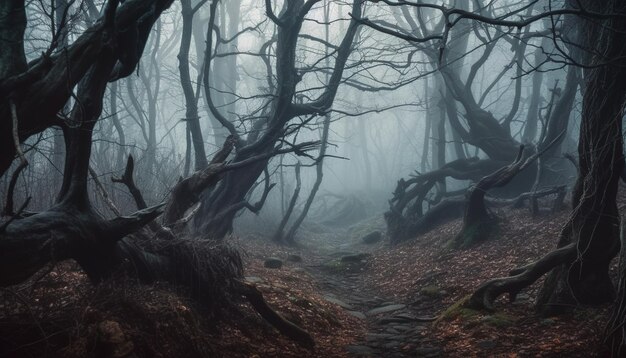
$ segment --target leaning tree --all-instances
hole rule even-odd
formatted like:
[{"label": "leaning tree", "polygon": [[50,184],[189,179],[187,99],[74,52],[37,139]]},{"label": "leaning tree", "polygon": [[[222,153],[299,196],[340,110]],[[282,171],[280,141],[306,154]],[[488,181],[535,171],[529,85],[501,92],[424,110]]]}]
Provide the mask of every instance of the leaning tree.
[{"label": "leaning tree", "polygon": [[585,7],[577,9],[584,12],[577,22],[582,36],[581,48],[586,49],[585,62],[572,65],[584,65],[583,107],[578,149],[579,163],[579,173],[572,197],[573,210],[568,221],[562,229],[557,248],[534,263],[511,271],[511,276],[489,281],[480,286],[471,298],[469,304],[474,307],[492,309],[494,300],[505,292],[513,299],[522,290],[550,271],[540,291],[537,303],[538,310],[545,314],[557,313],[577,304],[599,304],[613,301],[615,292],[609,273],[610,263],[620,250],[619,231],[620,218],[616,201],[620,176],[624,163],[622,129],[623,108],[626,102],[626,84],[621,79],[624,75],[623,57],[626,52],[623,18],[626,14],[626,6],[613,0],[600,2],[582,1],[573,5]]},{"label": "leaning tree", "polygon": [[[312,346],[314,342],[309,334],[280,316],[267,305],[259,291],[242,281],[242,265],[238,253],[227,247],[200,240],[186,240],[172,233],[173,225],[150,232],[143,228],[160,214],[163,204],[144,208],[131,215],[105,219],[99,215],[89,202],[88,179],[94,128],[100,117],[107,84],[130,75],[137,67],[154,23],[171,4],[173,0],[127,0],[122,4],[116,0],[107,1],[101,16],[72,43],[57,49],[55,40],[42,57],[27,63],[24,50],[24,34],[27,26],[25,1],[13,0],[0,3],[0,80],[2,128],[2,148],[0,173],[4,176],[17,156],[20,163],[13,178],[28,164],[21,145],[32,135],[54,126],[62,128],[65,145],[65,163],[62,183],[56,204],[43,212],[26,214],[24,210],[30,199],[15,210],[12,206],[7,211],[10,216],[0,227],[0,287],[21,283],[47,265],[69,259],[75,260],[93,282],[97,283],[123,273],[146,283],[165,281],[187,288],[190,295],[208,311],[215,310],[233,298],[244,296],[259,313],[282,333],[306,346]],[[183,219],[185,202],[179,204],[179,193],[219,181],[224,171],[237,169],[286,151],[272,151],[229,166],[224,162],[231,145],[228,141],[206,169],[179,183],[167,205],[168,217],[175,224]],[[132,182],[132,161],[129,159],[129,169],[119,180],[128,184]],[[68,116],[61,116],[61,109],[71,100],[72,106]],[[136,240],[137,236],[152,237],[152,240]],[[307,150],[301,146],[292,150]],[[13,196],[11,185],[8,198]]]},{"label": "leaning tree", "polygon": [[[516,158],[521,143],[512,133],[512,124],[520,112],[523,65],[527,44],[534,38],[549,35],[548,29],[532,33],[527,25],[570,9],[533,14],[535,2],[495,15],[492,5],[476,2],[472,11],[466,4],[462,7],[449,7],[445,5],[390,1],[384,0],[385,5],[400,9],[402,16],[398,16],[400,26],[382,20],[363,18],[358,21],[377,30],[405,40],[417,47],[428,57],[435,68],[436,79],[445,83],[445,93],[435,95],[444,97],[443,107],[453,134],[455,145],[456,159],[449,162],[440,159],[432,171],[417,174],[408,179],[399,180],[390,202],[390,209],[385,215],[389,235],[392,242],[400,242],[432,229],[439,222],[461,216],[467,203],[466,190],[446,192],[444,183],[447,178],[476,182],[485,176],[507,165]],[[566,97],[553,98],[560,111],[550,111],[549,125],[544,128],[536,143],[526,143],[524,157],[531,157],[536,151],[536,147],[553,151],[558,147],[569,122],[571,106],[576,93],[577,76],[568,76]],[[506,114],[500,119],[486,109],[486,99],[497,84],[511,69],[515,69],[513,85],[514,90],[512,103]],[[475,81],[499,43],[507,40],[511,47],[512,56],[510,61],[479,94]],[[507,195],[517,195],[531,189],[536,182],[537,170],[532,166],[507,186]],[[459,70],[468,52],[475,52],[482,47],[482,51],[465,75]],[[466,157],[463,147],[466,143],[484,152],[485,157]],[[467,38],[469,32],[479,44],[471,51],[467,50]],[[441,131],[440,148],[437,152],[441,155],[445,148],[445,131]],[[522,20],[510,20],[521,12],[525,12]],[[457,103],[462,108],[463,121],[458,114]],[[429,210],[424,213],[424,204],[429,205]],[[437,195],[429,197],[434,188]],[[436,25],[430,26],[434,18]]]},{"label": "leaning tree", "polygon": [[[267,103],[252,117],[256,118],[251,125],[248,133],[242,133],[235,124],[224,115],[212,100],[211,82],[210,78],[213,53],[213,35],[216,16],[216,4],[211,4],[211,12],[207,30],[207,44],[203,71],[205,92],[205,97],[212,114],[229,132],[235,142],[235,152],[231,161],[233,164],[271,153],[282,147],[294,146],[287,141],[287,137],[294,132],[294,126],[289,123],[296,118],[312,118],[326,113],[331,107],[343,78],[343,73],[352,50],[359,23],[355,19],[351,21],[339,45],[335,46],[319,39],[324,45],[333,48],[334,61],[329,78],[322,91],[313,99],[306,101],[305,90],[298,88],[307,74],[313,72],[315,68],[299,68],[296,55],[299,41],[303,38],[316,40],[311,36],[303,34],[301,30],[304,22],[312,9],[321,0],[297,0],[284,2],[281,11],[277,14],[273,11],[272,4],[269,0],[265,2],[267,17],[276,25],[276,36],[262,46],[262,51],[273,49],[273,60],[268,54],[262,54],[268,71],[267,75],[269,94]],[[259,210],[264,200],[252,205],[247,199],[251,189],[267,168],[269,160],[269,155],[267,160],[263,160],[239,170],[234,170],[224,174],[223,179],[213,188],[204,192],[199,209],[193,220],[193,226],[195,231],[216,239],[222,238],[232,230],[233,221],[237,213],[246,208],[254,212]],[[358,17],[362,14],[363,0],[353,0],[351,13]],[[269,175],[265,175],[266,184],[262,199],[267,198],[267,192],[273,185],[268,185]]]}]

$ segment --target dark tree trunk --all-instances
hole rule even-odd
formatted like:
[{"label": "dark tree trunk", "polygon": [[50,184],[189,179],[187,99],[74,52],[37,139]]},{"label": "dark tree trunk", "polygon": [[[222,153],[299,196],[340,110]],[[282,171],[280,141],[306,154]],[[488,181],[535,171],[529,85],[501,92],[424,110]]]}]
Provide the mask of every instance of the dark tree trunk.
[{"label": "dark tree trunk", "polygon": [[465,210],[462,228],[450,245],[456,248],[467,248],[486,240],[490,237],[495,226],[496,217],[487,210],[485,203],[485,196],[490,189],[503,186],[507,184],[518,174],[535,161],[542,153],[536,153],[529,157],[523,158],[525,147],[521,146],[516,160],[510,164],[484,177],[468,190],[467,195],[468,198]]},{"label": "dark tree trunk", "polygon": [[[541,93],[543,78],[543,71],[537,70],[532,74],[532,89],[523,133],[522,142],[526,144],[535,142],[538,132],[538,127],[540,112],[540,103],[542,98]],[[537,47],[534,54],[534,66],[537,68],[542,65],[545,60],[544,50],[543,46],[548,41],[543,41],[541,47]]]},{"label": "dark tree trunk", "polygon": [[[442,116],[447,114],[451,129],[454,133],[453,140],[458,143],[455,148],[458,159],[444,165],[445,139],[437,146],[438,133],[445,133],[445,121],[438,123],[430,121],[430,130],[433,134],[432,161],[437,167],[446,168],[446,171],[434,170],[428,173],[420,174],[414,179],[399,181],[390,204],[390,209],[385,215],[389,236],[392,242],[404,241],[422,230],[423,222],[422,206],[432,185],[430,185],[433,174],[437,177],[438,189],[437,197],[428,203],[436,205],[445,194],[445,181],[448,176],[459,179],[469,179],[478,180],[515,159],[520,145],[509,132],[510,124],[519,108],[521,94],[521,66],[526,45],[518,40],[511,40],[515,53],[512,64],[518,63],[517,78],[515,82],[515,93],[511,110],[501,122],[481,106],[488,91],[477,101],[472,86],[478,72],[494,49],[497,41],[487,42],[481,56],[470,68],[466,78],[462,79],[460,68],[455,62],[461,58],[467,45],[467,27],[464,31],[463,22],[458,22],[450,33],[454,38],[450,50],[442,53],[428,48],[423,50],[433,63],[440,64],[438,69],[446,88],[444,97],[446,101]],[[507,195],[516,195],[529,190],[535,177],[534,172],[527,171],[502,191]],[[415,19],[408,10],[403,9],[405,18],[414,32],[424,36],[429,35],[423,24],[422,12],[418,12]],[[466,158],[462,146],[461,140],[480,149],[488,156],[488,160],[477,162],[475,158]],[[463,124],[457,114],[456,101],[460,104],[465,111]],[[441,22],[435,26],[434,34],[439,29],[443,31],[445,24]],[[443,96],[443,90],[436,90],[435,98]],[[490,166],[492,170],[482,171],[486,166]],[[426,143],[422,155],[426,154]],[[478,169],[481,175],[476,179]],[[530,153],[535,148],[529,148]],[[468,2],[461,5],[468,6]]]},{"label": "dark tree trunk", "polygon": [[191,0],[181,0],[182,10],[182,21],[183,25],[180,49],[178,55],[180,80],[184,95],[186,109],[185,118],[191,137],[193,146],[196,171],[204,169],[208,164],[206,153],[204,146],[204,139],[200,125],[197,96],[194,91],[189,68],[189,59],[192,36],[193,24],[193,19],[196,12],[192,6]]},{"label": "dark tree trunk", "polygon": [[27,68],[26,58],[24,50],[24,35],[26,28],[26,18],[25,5],[23,0],[7,0],[0,3],[0,33],[0,42],[2,51],[0,51],[0,80],[5,79],[11,76],[24,72]]},{"label": "dark tree trunk", "polygon": [[[231,162],[235,163],[248,160],[253,157],[264,156],[276,151],[279,141],[285,134],[285,126],[294,118],[301,116],[321,114],[331,107],[342,79],[345,65],[352,50],[352,46],[359,24],[353,19],[337,50],[335,62],[332,73],[323,93],[316,100],[306,103],[294,103],[297,85],[301,79],[296,68],[296,46],[304,18],[314,3],[310,2],[297,1],[286,5],[279,16],[274,15],[272,9],[267,10],[270,17],[278,26],[276,46],[276,81],[274,97],[266,118],[262,118],[254,124],[253,132],[249,134],[245,141],[241,139],[234,126],[215,107],[211,99],[209,78],[212,48],[212,30],[215,23],[215,5],[211,5],[211,17],[208,23],[206,57],[204,75],[205,94],[209,107],[216,118],[237,139],[236,154]],[[267,167],[269,161],[269,157],[250,165],[244,170],[238,169],[227,173],[217,186],[209,192],[205,193],[198,213],[194,218],[194,226],[197,233],[209,238],[220,239],[232,231],[234,217],[242,208],[256,208],[247,202],[246,198],[257,180]],[[358,18],[361,13],[362,1],[354,1],[352,10],[354,16]]]},{"label": "dark tree trunk", "polygon": [[[432,127],[431,119],[433,119],[429,116],[425,116],[424,133],[421,156],[420,167],[422,172],[426,172],[427,169],[428,157],[430,145],[429,146],[430,141],[431,125]],[[424,92],[428,93],[429,91],[428,81],[429,82],[428,76],[424,81]],[[427,100],[425,104],[426,108],[426,112],[429,112],[429,103]]]},{"label": "dark tree trunk", "polygon": [[[457,217],[458,210],[451,210],[447,214],[439,210],[444,206],[437,205],[433,207],[438,212],[431,214],[423,212],[423,207],[426,196],[436,183],[449,177],[459,180],[466,180],[477,181],[502,167],[508,163],[487,159],[472,158],[460,159],[445,164],[442,168],[421,174],[407,180],[402,179],[398,181],[390,203],[390,210],[385,213],[385,220],[387,224],[387,233],[392,244],[406,240],[432,229],[432,222],[440,222],[440,212],[447,219]],[[452,205],[448,200],[445,205]],[[455,199],[455,203],[460,202]]]},{"label": "dark tree trunk", "polygon": [[295,169],[296,185],[295,187],[287,208],[285,213],[274,235],[274,240],[281,243],[285,241],[284,230],[292,214],[296,204],[301,188],[301,177],[300,173],[301,169],[301,163],[297,162]]},{"label": "dark tree trunk", "polygon": [[[563,228],[557,249],[533,264],[511,271],[511,277],[495,279],[480,286],[470,300],[470,306],[490,308],[493,302],[500,294],[509,293],[513,299],[518,292],[552,269],[540,292],[537,303],[537,310],[544,314],[557,314],[577,304],[599,304],[612,301],[615,296],[614,288],[608,274],[609,264],[620,250],[619,233],[619,214],[616,202],[619,179],[624,163],[622,132],[622,120],[626,98],[626,70],[622,60],[626,54],[626,24],[616,16],[602,21],[592,21],[580,20],[579,25],[588,46],[599,51],[590,56],[589,67],[585,69],[585,84],[579,144],[579,175],[573,194],[573,210],[569,220]],[[626,6],[613,0],[607,0],[600,3],[588,1],[583,2],[588,10],[625,14]]]},{"label": "dark tree trunk", "polygon": [[[564,229],[558,244],[559,248],[575,243],[579,256],[572,262],[563,264],[553,270],[547,278],[538,298],[538,309],[545,314],[557,313],[572,303],[595,304],[610,302],[614,297],[614,288],[608,274],[609,264],[619,251],[619,213],[616,202],[619,180],[624,164],[622,126],[626,96],[626,71],[622,61],[584,70],[585,84],[579,143],[579,176],[573,192],[573,212],[570,220]],[[603,63],[608,59],[613,61],[626,55],[626,25],[623,21],[612,18],[601,23],[582,20],[579,24],[585,43],[602,51],[591,59],[595,63]],[[626,6],[613,0],[608,0],[598,4],[589,2],[585,5],[607,12],[626,13]]]},{"label": "dark tree trunk", "polygon": [[[129,216],[104,221],[90,206],[87,181],[92,144],[92,131],[102,111],[104,95],[108,81],[131,73],[139,60],[138,53],[131,58],[119,53],[125,49],[106,41],[96,46],[98,55],[80,76],[75,103],[67,123],[63,128],[66,147],[66,156],[63,181],[57,204],[49,210],[26,218],[16,218],[0,226],[0,287],[21,283],[49,263],[67,259],[75,259],[94,283],[125,273],[146,283],[165,281],[187,288],[191,296],[208,309],[228,301],[225,296],[241,295],[246,297],[258,312],[281,332],[306,347],[312,347],[315,343],[307,332],[287,321],[268,306],[260,293],[239,280],[242,276],[242,264],[238,254],[226,248],[219,248],[194,241],[170,243],[160,248],[157,240],[133,243],[127,236],[137,231],[159,215],[159,206],[145,209]],[[92,40],[111,39],[116,25],[134,23],[125,11],[116,11],[117,2],[108,2],[103,20],[99,23],[104,34],[99,34]],[[145,25],[149,28],[169,3],[150,2],[149,7],[142,7],[143,2],[128,2],[127,9],[149,11]],[[149,32],[142,28],[144,37],[135,40],[133,52],[144,44]],[[53,99],[49,105],[62,106],[66,99]],[[18,117],[13,109],[12,119],[16,122]],[[32,119],[26,116],[18,119],[25,121]],[[10,108],[15,109],[15,102],[10,102]],[[0,17],[0,25],[7,20]],[[62,78],[63,85],[67,85],[66,79]],[[141,207],[146,203],[137,202]],[[19,114],[29,114],[26,110]],[[77,62],[83,59],[73,58]]]}]

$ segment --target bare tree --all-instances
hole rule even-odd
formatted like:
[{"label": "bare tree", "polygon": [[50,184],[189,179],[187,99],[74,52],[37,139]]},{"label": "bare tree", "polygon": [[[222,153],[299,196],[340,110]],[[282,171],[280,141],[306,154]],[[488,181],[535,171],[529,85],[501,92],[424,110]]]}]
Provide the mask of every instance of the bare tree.
[{"label": "bare tree", "polygon": [[[300,103],[294,101],[298,92],[296,88],[304,74],[297,69],[295,53],[303,22],[308,13],[317,1],[301,1],[285,2],[282,10],[279,15],[275,14],[270,1],[266,2],[267,15],[277,26],[275,67],[272,72],[276,77],[276,82],[271,84],[272,94],[264,112],[252,125],[253,131],[244,139],[233,124],[222,114],[212,101],[209,73],[212,49],[212,34],[216,16],[216,4],[212,4],[207,36],[207,49],[204,72],[205,94],[214,117],[237,139],[236,152],[233,159],[234,163],[275,150],[276,146],[292,145],[285,141],[285,136],[293,129],[288,126],[291,120],[298,117],[322,115],[331,107],[341,81],[345,66],[352,49],[352,45],[358,28],[358,22],[352,20],[341,43],[335,50],[335,62],[325,90],[313,101]],[[234,217],[241,209],[256,209],[245,200],[249,191],[268,165],[268,161],[261,161],[245,169],[227,173],[217,187],[206,194],[194,222],[197,231],[214,238],[221,238],[231,231]],[[357,0],[353,2],[352,13],[357,16],[361,15],[362,2]]]}]

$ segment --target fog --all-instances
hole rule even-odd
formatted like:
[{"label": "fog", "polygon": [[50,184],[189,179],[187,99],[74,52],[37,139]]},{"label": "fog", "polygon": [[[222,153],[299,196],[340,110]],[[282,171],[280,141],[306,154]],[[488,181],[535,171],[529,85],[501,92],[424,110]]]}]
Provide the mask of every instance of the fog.
[{"label": "fog", "polygon": [[[625,201],[621,188],[626,176],[622,127],[626,100],[626,6],[617,0],[91,0],[0,0],[0,285],[0,356],[142,356],[313,357],[518,356],[563,356],[622,356],[626,345],[626,273],[622,232]],[[513,306],[498,299],[507,293]]]},{"label": "fog", "polygon": [[[522,97],[509,125],[513,138],[521,138],[529,108],[537,48],[546,56],[559,57],[560,50],[540,36],[524,39],[525,52],[516,59],[513,42],[529,33],[539,33],[552,25],[539,21],[523,29],[489,27],[464,19],[456,25],[447,42],[411,43],[364,26],[359,29],[331,110],[327,152],[323,167],[324,176],[318,195],[358,196],[371,207],[370,213],[383,213],[398,179],[435,169],[440,165],[433,154],[438,140],[436,131],[426,132],[441,114],[442,77],[437,71],[439,63],[423,53],[422,48],[438,52],[443,45],[448,66],[459,70],[460,77],[465,79],[476,63],[483,60],[470,89],[482,108],[501,120],[508,115],[516,96]],[[181,5],[176,2],[160,18],[151,32],[139,65],[134,73],[117,84],[117,113],[112,113],[110,88],[106,95],[102,118],[95,130],[92,166],[116,200],[130,200],[122,188],[110,184],[106,177],[123,170],[122,156],[133,154],[139,166],[140,186],[149,202],[160,203],[175,182],[193,167],[186,143],[185,102],[179,76],[177,55],[181,34]],[[219,9],[220,38],[214,49],[215,57],[211,74],[212,95],[220,110],[245,138],[252,129],[253,122],[266,112],[272,97],[268,82],[276,79],[275,43],[268,42],[276,31],[275,24],[268,20],[264,4],[232,1]],[[297,86],[296,99],[313,99],[321,94],[334,64],[333,52],[339,44],[349,24],[350,3],[330,1],[327,5],[319,3],[306,15],[296,49],[296,67],[303,77]],[[215,121],[205,101],[199,74],[203,61],[208,6],[202,6],[195,16],[189,58],[191,79],[197,101],[204,146],[208,155],[217,151],[226,135],[222,126]],[[294,166],[297,161],[302,161],[302,201],[316,179],[314,150],[308,158],[288,154],[270,161],[271,180],[277,183],[260,215],[268,220],[278,219],[295,186]],[[39,144],[20,184],[22,196],[37,193],[36,209],[48,207],[57,195],[40,182],[41,178],[59,180],[62,168],[54,166],[55,141],[60,135],[59,130],[48,130],[30,142]],[[34,60],[47,47],[52,34],[47,5],[37,4],[28,8],[27,57]],[[399,7],[378,6],[367,3],[362,17],[383,24],[392,24],[408,34],[412,30]],[[546,109],[553,86],[563,86],[567,69],[558,63],[547,61],[537,70],[544,72],[540,90],[540,107]],[[320,139],[324,117],[295,119],[293,127],[306,120],[307,124],[283,139],[290,143]],[[91,20],[85,14],[87,4],[75,4],[69,11],[69,43],[73,42]],[[445,162],[457,159],[450,123],[446,122]],[[494,17],[516,7],[517,1],[499,1],[485,9]],[[427,30],[435,32],[442,14],[424,10],[423,20]],[[485,152],[465,142],[462,147],[467,155],[485,158]],[[469,181],[446,178],[448,190],[456,190],[467,186]],[[576,132],[580,108],[573,108],[568,133]],[[480,59],[486,52],[485,36],[496,40],[486,59]],[[568,134],[564,151],[573,151],[575,143]],[[107,214],[100,197],[92,195],[102,212]],[[458,52],[455,45],[466,40],[466,50]],[[462,119],[466,109],[457,104],[456,111]],[[257,198],[261,191],[258,187],[248,195]],[[119,127],[108,119],[116,115]],[[155,108],[154,113],[149,113],[150,100]],[[154,126],[154,139],[150,137],[150,126]],[[328,21],[323,18],[328,5]],[[535,140],[543,130],[540,124]],[[151,154],[156,165],[149,164]],[[120,128],[125,138],[120,140]]]}]

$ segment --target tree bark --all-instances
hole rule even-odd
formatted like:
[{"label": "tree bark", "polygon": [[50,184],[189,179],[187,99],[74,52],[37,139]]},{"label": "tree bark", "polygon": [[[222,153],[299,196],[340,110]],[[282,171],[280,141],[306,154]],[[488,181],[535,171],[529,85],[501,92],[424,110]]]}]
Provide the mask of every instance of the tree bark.
[{"label": "tree bark", "polygon": [[[276,48],[276,82],[273,99],[266,117],[261,119],[255,123],[253,132],[249,134],[245,141],[241,139],[234,126],[212,104],[209,79],[212,45],[212,28],[215,22],[215,8],[213,4],[207,32],[207,51],[204,74],[205,97],[214,116],[237,138],[238,143],[233,163],[247,160],[252,157],[266,154],[275,151],[277,144],[284,135],[285,126],[294,118],[301,116],[322,114],[331,107],[342,79],[344,68],[352,49],[352,45],[359,25],[355,20],[351,20],[350,25],[337,49],[335,63],[329,80],[323,93],[316,99],[307,103],[294,103],[297,85],[301,79],[296,68],[296,47],[304,18],[314,3],[310,2],[297,1],[285,7],[279,16],[274,15],[272,9],[267,9],[271,19],[278,25]],[[235,215],[242,209],[250,206],[245,199],[249,191],[268,165],[269,158],[250,165],[244,170],[235,170],[226,174],[215,189],[205,195],[198,213],[194,218],[194,229],[206,237],[221,239],[231,231]],[[356,18],[361,15],[362,1],[354,1],[352,10]]]},{"label": "tree bark", "polygon": [[185,114],[185,118],[191,137],[193,146],[195,169],[196,171],[204,169],[208,164],[206,153],[204,146],[204,139],[200,125],[197,100],[192,84],[189,66],[189,59],[192,36],[193,24],[193,19],[196,12],[192,6],[191,0],[181,0],[182,25],[183,25],[180,49],[178,55],[180,80],[184,95],[186,109]]},{"label": "tree bark", "polygon": [[[561,313],[578,304],[600,304],[613,301],[615,291],[608,273],[610,263],[620,250],[619,233],[619,213],[616,202],[619,180],[624,164],[622,132],[622,120],[626,98],[626,82],[622,80],[626,74],[622,59],[626,53],[626,24],[616,16],[600,21],[579,19],[578,27],[584,35],[583,48],[594,49],[588,56],[589,61],[584,71],[586,83],[583,93],[583,107],[578,151],[580,160],[578,179],[574,188],[572,201],[573,209],[570,218],[562,230],[557,249],[548,254],[535,263],[512,271],[510,277],[495,279],[480,286],[469,302],[476,307],[490,308],[494,300],[503,293],[510,293],[512,300],[518,292],[551,270],[542,287],[537,300],[537,310],[544,315]],[[612,0],[606,0],[601,2],[583,1],[585,9],[602,13],[626,14],[626,5]]]}]

